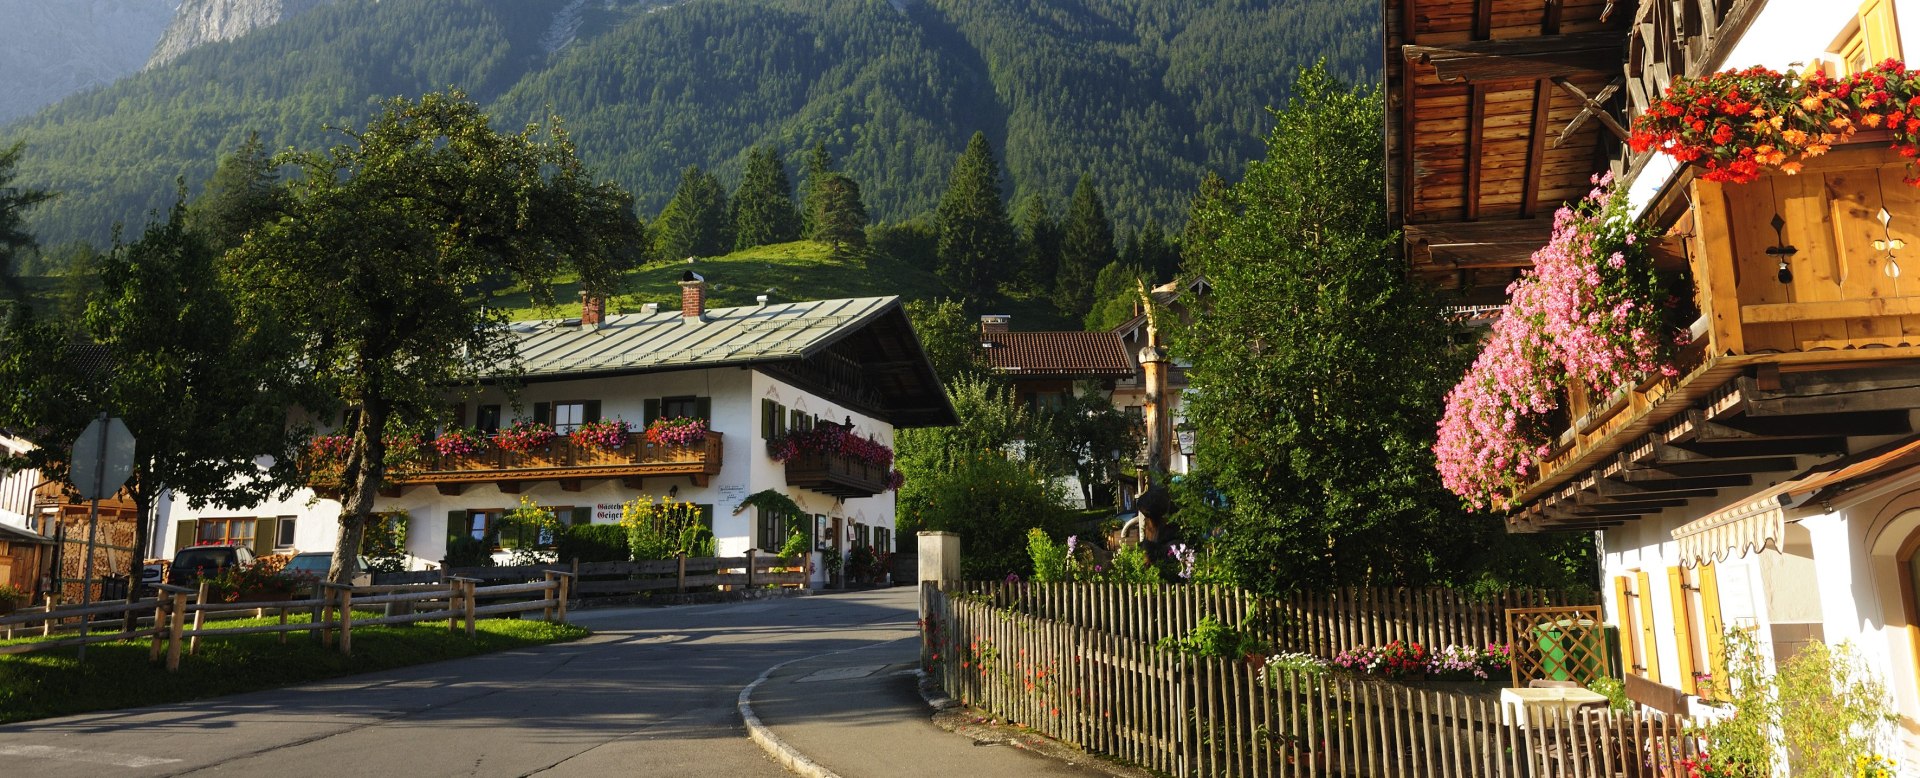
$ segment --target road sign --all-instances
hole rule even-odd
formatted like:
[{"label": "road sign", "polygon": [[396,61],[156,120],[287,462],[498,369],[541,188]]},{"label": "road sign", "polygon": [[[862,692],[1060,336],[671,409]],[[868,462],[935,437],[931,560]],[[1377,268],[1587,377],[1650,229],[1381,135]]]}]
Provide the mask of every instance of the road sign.
[{"label": "road sign", "polygon": [[117,492],[130,476],[134,462],[135,439],[120,418],[95,418],[76,440],[72,448],[71,481],[83,500],[105,499]]}]

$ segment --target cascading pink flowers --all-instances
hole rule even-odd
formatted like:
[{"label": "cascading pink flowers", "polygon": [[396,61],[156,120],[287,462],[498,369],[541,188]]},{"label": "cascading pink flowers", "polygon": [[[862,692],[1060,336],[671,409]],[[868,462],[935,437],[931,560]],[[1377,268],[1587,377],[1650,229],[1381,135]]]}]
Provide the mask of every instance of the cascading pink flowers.
[{"label": "cascading pink flowers", "polygon": [[1669,298],[1646,250],[1647,234],[1627,216],[1624,192],[1610,190],[1611,175],[1593,179],[1595,188],[1579,202],[1558,210],[1551,242],[1533,254],[1534,267],[1508,287],[1509,305],[1493,326],[1483,350],[1461,382],[1449,394],[1434,448],[1443,485],[1476,508],[1503,508],[1524,483],[1538,475],[1536,459],[1547,455],[1556,432],[1550,416],[1560,407],[1563,387],[1577,381],[1599,397],[1651,374],[1673,375],[1672,347],[1682,339],[1662,337]]}]

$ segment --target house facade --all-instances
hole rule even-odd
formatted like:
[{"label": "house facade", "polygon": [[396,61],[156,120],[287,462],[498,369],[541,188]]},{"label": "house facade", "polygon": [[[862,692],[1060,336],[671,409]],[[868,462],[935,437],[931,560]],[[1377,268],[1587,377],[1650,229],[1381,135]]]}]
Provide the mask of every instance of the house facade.
[{"label": "house facade", "polygon": [[1901,267],[1919,261],[1920,200],[1909,159],[1889,146],[1890,136],[1862,129],[1797,167],[1762,167],[1750,181],[1714,180],[1703,167],[1628,148],[1626,128],[1666,93],[1674,78],[1758,66],[1847,77],[1920,52],[1920,1],[1760,2],[1529,4],[1387,0],[1389,59],[1389,200],[1411,266],[1467,305],[1482,304],[1529,265],[1528,253],[1549,241],[1552,207],[1585,194],[1590,175],[1609,172],[1627,189],[1633,217],[1663,236],[1651,250],[1659,268],[1691,281],[1693,318],[1671,375],[1655,375],[1603,397],[1570,386],[1555,399],[1564,411],[1548,444],[1507,503],[1509,529],[1518,532],[1590,532],[1599,544],[1606,618],[1618,629],[1623,672],[1693,700],[1727,677],[1725,634],[1743,630],[1771,663],[1783,661],[1812,641],[1851,643],[1891,692],[1906,764],[1920,763],[1920,436],[1915,435],[1920,387],[1920,284]]},{"label": "house facade", "polygon": [[[464,537],[500,543],[501,518],[526,500],[549,510],[564,524],[616,523],[630,500],[668,501],[694,505],[721,555],[778,551],[796,529],[813,543],[815,580],[825,580],[818,553],[830,549],[844,554],[860,544],[891,552],[895,515],[890,466],[840,454],[806,454],[777,462],[767,444],[792,432],[838,425],[891,451],[896,428],[952,423],[952,410],[896,298],[833,300],[708,310],[703,279],[688,274],[681,309],[603,316],[599,301],[588,301],[582,319],[521,322],[512,325],[520,361],[513,384],[495,383],[449,399],[451,427],[479,433],[478,452],[420,442],[417,457],[388,478],[377,509],[406,517],[405,547],[411,569],[439,566],[452,539]],[[243,543],[263,552],[332,551],[340,504],[309,489],[243,511],[195,510],[176,500],[166,552],[193,543]],[[520,421],[536,422],[555,433],[550,440],[525,450],[509,450],[498,434]],[[664,419],[699,421],[706,431],[691,441],[648,442],[648,425]],[[632,429],[619,439],[591,446],[568,435],[585,424],[622,420]],[[786,495],[803,513],[771,512],[744,505],[748,497],[768,489]]]}]

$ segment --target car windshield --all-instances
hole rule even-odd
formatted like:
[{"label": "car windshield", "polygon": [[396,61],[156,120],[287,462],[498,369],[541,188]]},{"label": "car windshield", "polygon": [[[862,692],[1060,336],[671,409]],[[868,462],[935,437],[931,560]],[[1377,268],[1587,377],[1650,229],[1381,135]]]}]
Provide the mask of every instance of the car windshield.
[{"label": "car windshield", "polygon": [[331,559],[329,555],[299,555],[292,558],[285,566],[285,571],[319,574],[324,574],[329,568]]},{"label": "car windshield", "polygon": [[220,567],[231,563],[234,555],[231,549],[207,548],[205,549],[191,549],[180,552],[174,562],[175,566],[185,568],[214,567]]}]

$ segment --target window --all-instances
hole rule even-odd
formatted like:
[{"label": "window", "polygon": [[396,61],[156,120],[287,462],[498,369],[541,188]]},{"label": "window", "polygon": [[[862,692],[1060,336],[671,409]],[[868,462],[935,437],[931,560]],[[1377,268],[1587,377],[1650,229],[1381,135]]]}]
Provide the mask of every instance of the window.
[{"label": "window", "polygon": [[[496,547],[508,549],[523,548],[545,549],[553,547],[555,540],[553,529],[550,525],[502,521],[504,513],[494,517]],[[565,521],[573,517],[573,508],[568,506],[542,506],[543,509],[558,520]]]},{"label": "window", "polygon": [[831,518],[824,514],[817,514],[814,518],[815,525],[814,542],[816,550],[823,551],[832,550],[835,546],[835,528]]},{"label": "window", "polygon": [[476,427],[481,431],[487,433],[494,433],[500,429],[502,420],[502,406],[497,404],[479,405],[476,416]]},{"label": "window", "polygon": [[783,548],[789,535],[796,531],[805,532],[807,522],[801,521],[802,517],[781,511],[760,509],[758,513],[759,525],[757,535],[758,543],[756,547],[763,551],[778,552]]},{"label": "window", "polygon": [[662,416],[666,418],[702,418],[698,398],[692,397],[671,397],[662,399]]},{"label": "window", "polygon": [[1902,58],[1898,26],[1894,13],[1894,0],[1866,0],[1858,6],[1858,12],[1829,47],[1829,51],[1839,56],[1837,75],[1853,74],[1871,69],[1875,64],[1890,58],[1897,59]]},{"label": "window", "polygon": [[875,527],[873,532],[876,551],[889,554],[895,552],[893,534],[891,529],[884,527]]},{"label": "window", "polygon": [[553,405],[553,419],[552,426],[555,432],[563,434],[571,432],[586,421],[585,417],[586,405],[583,401],[558,402]]},{"label": "window", "polygon": [[484,541],[489,540],[503,511],[496,510],[468,510],[466,514],[466,534],[473,539]]},{"label": "window", "polygon": [[856,523],[854,526],[854,541],[856,547],[871,547],[872,543],[871,527],[863,523]]},{"label": "window", "polygon": [[276,550],[293,548],[295,544],[295,537],[296,521],[295,517],[279,517],[277,524],[277,532],[275,542]]},{"label": "window", "polygon": [[761,399],[761,432],[763,439],[770,440],[785,434],[786,430],[784,422],[786,410],[784,406],[770,399]]},{"label": "window", "polygon": [[220,545],[251,546],[254,542],[257,519],[250,518],[239,518],[202,519],[198,523],[198,536],[195,542],[201,545]]}]

